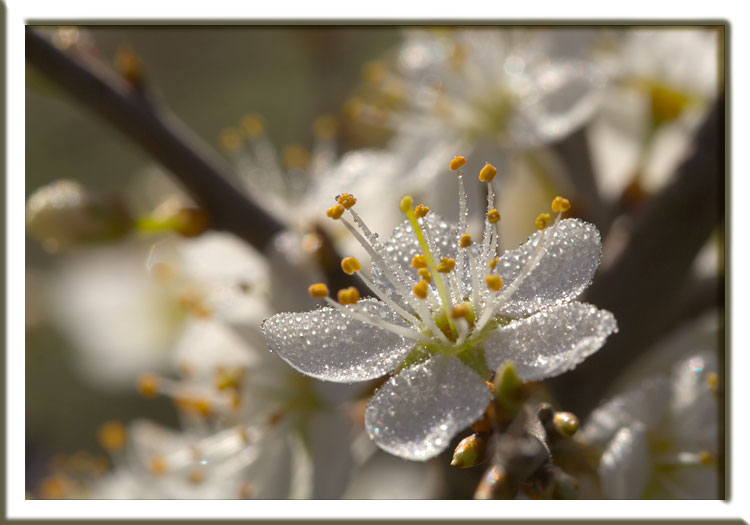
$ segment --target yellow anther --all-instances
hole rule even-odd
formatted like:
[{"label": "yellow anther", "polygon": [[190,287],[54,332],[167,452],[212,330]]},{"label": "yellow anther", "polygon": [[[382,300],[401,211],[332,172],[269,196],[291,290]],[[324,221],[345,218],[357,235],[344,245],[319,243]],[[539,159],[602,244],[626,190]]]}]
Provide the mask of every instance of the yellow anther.
[{"label": "yellow anther", "polygon": [[121,45],[117,50],[114,58],[115,66],[121,75],[132,85],[139,88],[143,82],[143,68],[141,59],[135,51],[128,45]]},{"label": "yellow anther", "polygon": [[145,373],[140,376],[137,381],[137,391],[143,396],[147,398],[153,398],[158,395],[159,387],[159,377],[152,373]]},{"label": "yellow anther", "polygon": [[709,388],[713,394],[718,394],[719,388],[719,379],[717,373],[711,372],[706,375],[706,382]]},{"label": "yellow anther", "polygon": [[375,60],[368,62],[363,66],[362,73],[364,80],[369,83],[376,84],[381,82],[385,77],[387,71],[385,65],[380,61]]},{"label": "yellow anther", "polygon": [[344,206],[340,204],[336,204],[327,210],[326,215],[330,218],[335,220],[340,218],[343,214],[345,210]]},{"label": "yellow anther", "polygon": [[571,206],[569,200],[563,197],[557,196],[552,202],[551,207],[552,211],[556,213],[561,212],[565,212],[569,210]]},{"label": "yellow anther", "polygon": [[177,406],[185,411],[199,414],[205,416],[209,415],[212,411],[212,404],[207,400],[202,398],[180,397],[175,397],[174,401]]},{"label": "yellow anther", "polygon": [[420,268],[418,271],[418,275],[428,283],[432,281],[431,275],[428,269],[426,268]]},{"label": "yellow anther", "polygon": [[360,294],[354,286],[339,290],[337,296],[338,302],[343,305],[356,304],[360,298]]},{"label": "yellow anther", "polygon": [[71,482],[69,478],[61,474],[52,474],[42,480],[39,490],[41,497],[48,500],[65,499],[70,490],[70,486]]},{"label": "yellow anther", "polygon": [[451,160],[449,164],[449,168],[450,170],[455,171],[462,167],[462,166],[466,164],[466,158],[462,156],[456,156]]},{"label": "yellow anther", "polygon": [[238,491],[238,495],[240,499],[251,499],[253,495],[254,491],[254,487],[252,483],[248,481],[241,482],[241,484]]},{"label": "yellow anther", "polygon": [[345,257],[341,262],[341,267],[344,272],[349,275],[353,275],[356,272],[361,271],[362,268],[361,265],[357,259],[353,257]]},{"label": "yellow anther", "polygon": [[354,196],[348,193],[344,193],[337,197],[337,203],[343,206],[347,209],[351,208],[356,204],[357,200]]},{"label": "yellow anther", "polygon": [[459,244],[460,248],[466,248],[470,246],[472,242],[470,234],[466,233],[460,237]]},{"label": "yellow anther", "polygon": [[411,262],[411,266],[416,269],[427,268],[427,263],[425,255],[421,254],[417,254],[415,255],[414,255]]},{"label": "yellow anther", "polygon": [[215,388],[220,391],[231,389],[238,389],[242,380],[244,373],[242,369],[227,370],[221,369],[217,370],[214,382]]},{"label": "yellow anther", "polygon": [[160,261],[155,263],[151,268],[151,273],[155,276],[157,280],[166,283],[171,281],[177,276],[177,272],[174,266],[168,263]]},{"label": "yellow anther", "polygon": [[421,299],[425,299],[427,295],[428,289],[428,282],[424,280],[420,280],[413,288],[413,292],[417,297]]},{"label": "yellow anther", "polygon": [[550,215],[546,213],[541,213],[537,218],[535,222],[536,227],[540,230],[541,230],[547,227],[549,223],[550,219]]},{"label": "yellow anther", "polygon": [[502,288],[503,284],[503,279],[498,275],[492,274],[486,276],[485,279],[488,288],[494,291],[498,291]]},{"label": "yellow anther", "polygon": [[491,164],[487,163],[480,171],[479,176],[479,180],[483,182],[487,182],[488,183],[492,181],[497,174],[497,169]]},{"label": "yellow anther", "polygon": [[463,304],[458,304],[451,312],[451,318],[455,319],[462,318],[466,319],[469,313],[468,308]]},{"label": "yellow anther", "polygon": [[417,218],[423,218],[429,211],[429,207],[426,206],[422,204],[419,204],[415,209],[415,214]]},{"label": "yellow anther", "polygon": [[97,433],[97,438],[101,447],[110,452],[119,452],[124,448],[126,441],[126,429],[124,424],[118,421],[110,421],[103,424],[99,429]]},{"label": "yellow anther", "polygon": [[455,268],[455,260],[451,258],[443,257],[437,267],[438,272],[443,273],[447,273],[451,271]]},{"label": "yellow anther", "polygon": [[238,150],[242,145],[242,137],[239,130],[233,127],[223,129],[219,138],[220,146],[225,152],[232,152]]},{"label": "yellow anther", "polygon": [[705,466],[711,465],[712,464],[714,459],[712,454],[706,451],[701,451],[698,455],[701,464]]},{"label": "yellow anther", "polygon": [[336,136],[338,129],[338,124],[335,118],[330,115],[323,115],[316,118],[313,124],[313,133],[315,137],[321,140],[329,140]]},{"label": "yellow anther", "polygon": [[328,287],[323,283],[317,283],[309,286],[308,293],[313,297],[319,298],[328,297],[329,293]]},{"label": "yellow anther", "polygon": [[240,123],[241,128],[247,138],[252,139],[259,137],[264,132],[264,126],[262,117],[251,113],[243,118]]},{"label": "yellow anther", "polygon": [[488,213],[487,218],[488,216],[489,223],[494,224],[501,220],[499,219],[501,218],[499,213],[497,209],[491,209]]},{"label": "yellow anther", "polygon": [[310,155],[306,148],[298,144],[293,144],[284,147],[281,153],[281,158],[283,163],[287,169],[301,169],[307,167],[310,161]]},{"label": "yellow anther", "polygon": [[199,484],[203,482],[205,478],[205,474],[203,470],[199,468],[193,468],[189,473],[187,479],[190,483],[195,485]]},{"label": "yellow anther", "polygon": [[412,208],[413,203],[413,199],[411,196],[407,195],[401,199],[400,204],[400,208],[403,213],[407,213],[406,212],[411,210]]},{"label": "yellow anther", "polygon": [[496,257],[489,261],[488,265],[490,269],[495,269],[499,261],[499,258]]},{"label": "yellow anther", "polygon": [[167,470],[167,464],[163,457],[157,456],[153,456],[149,462],[149,469],[151,473],[155,475],[160,476],[165,474]]}]

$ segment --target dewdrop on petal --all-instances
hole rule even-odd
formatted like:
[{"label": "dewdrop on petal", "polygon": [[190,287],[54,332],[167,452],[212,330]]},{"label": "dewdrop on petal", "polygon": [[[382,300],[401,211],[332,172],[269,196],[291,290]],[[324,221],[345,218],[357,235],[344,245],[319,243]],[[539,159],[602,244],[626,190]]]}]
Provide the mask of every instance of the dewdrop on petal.
[{"label": "dewdrop on petal", "polygon": [[[519,248],[498,254],[498,229],[488,221],[475,243],[468,232],[466,213],[459,213],[459,225],[452,225],[434,213],[419,216],[411,195],[401,198],[399,207],[406,219],[384,243],[353,208],[341,208],[336,215],[372,258],[372,272],[356,271],[375,297],[353,301],[346,289],[339,292],[339,303],[325,296],[326,306],[309,312],[277,314],[261,323],[269,348],[298,371],[318,379],[346,383],[365,381],[391,374],[370,399],[365,412],[365,426],[370,437],[385,451],[412,460],[425,460],[435,456],[448,446],[452,437],[481,418],[494,395],[487,382],[493,371],[510,362],[518,382],[536,381],[568,371],[598,349],[616,328],[613,314],[574,300],[588,285],[598,265],[601,245],[596,227],[576,219],[549,218],[547,228],[536,232]],[[462,175],[458,172],[460,210],[467,210]],[[493,216],[494,190],[488,183],[487,216]],[[497,171],[486,164],[482,178],[489,182]],[[344,259],[341,269],[354,270],[353,262]]]}]

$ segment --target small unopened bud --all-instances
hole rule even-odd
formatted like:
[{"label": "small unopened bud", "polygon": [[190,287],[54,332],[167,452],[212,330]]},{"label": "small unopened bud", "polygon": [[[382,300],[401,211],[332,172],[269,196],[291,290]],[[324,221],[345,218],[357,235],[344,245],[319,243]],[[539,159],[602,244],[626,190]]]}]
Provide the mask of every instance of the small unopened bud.
[{"label": "small unopened bud", "polygon": [[580,425],[580,421],[578,417],[569,412],[558,412],[554,414],[553,425],[556,432],[561,438],[570,438],[576,433]]},{"label": "small unopened bud", "polygon": [[507,422],[512,420],[520,409],[522,405],[524,394],[521,381],[516,372],[515,365],[510,361],[501,365],[496,374],[494,382],[495,387],[496,415],[498,421]]},{"label": "small unopened bud", "polygon": [[117,197],[91,194],[82,186],[76,182],[67,180],[59,180],[36,190],[29,198],[26,208],[27,231],[42,242],[44,248],[52,252],[78,244],[119,239],[131,231],[134,225],[133,219],[121,201]]},{"label": "small unopened bud", "polygon": [[480,464],[486,460],[489,440],[489,434],[481,432],[472,434],[461,440],[455,449],[453,455],[451,462],[451,466],[462,468],[468,468]]}]

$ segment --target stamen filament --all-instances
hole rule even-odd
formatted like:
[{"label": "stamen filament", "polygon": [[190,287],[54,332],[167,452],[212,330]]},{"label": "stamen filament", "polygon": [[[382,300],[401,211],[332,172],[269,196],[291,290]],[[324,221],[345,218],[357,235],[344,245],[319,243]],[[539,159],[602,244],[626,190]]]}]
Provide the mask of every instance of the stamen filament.
[{"label": "stamen filament", "polygon": [[451,302],[439,273],[431,251],[424,234],[412,207],[408,206],[403,210],[412,226],[414,232],[424,255],[429,269],[433,276],[434,282],[442,301],[442,308],[447,317],[453,339],[457,337],[457,332],[454,324],[449,315],[452,308]]},{"label": "stamen filament", "polygon": [[431,343],[431,340],[419,333],[409,328],[397,325],[381,319],[375,318],[353,308],[348,308],[338,303],[329,297],[325,297],[326,302],[344,315],[358,320],[376,327],[381,328],[397,335],[421,342]]}]

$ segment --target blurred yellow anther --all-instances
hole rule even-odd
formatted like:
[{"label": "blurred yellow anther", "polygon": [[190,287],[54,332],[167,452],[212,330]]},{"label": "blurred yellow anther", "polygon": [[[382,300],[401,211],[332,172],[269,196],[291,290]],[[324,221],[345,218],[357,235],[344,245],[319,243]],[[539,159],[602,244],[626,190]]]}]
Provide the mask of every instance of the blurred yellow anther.
[{"label": "blurred yellow anther", "polygon": [[541,213],[537,218],[535,222],[536,227],[540,230],[541,230],[547,227],[549,223],[550,219],[550,215],[546,213]]},{"label": "blurred yellow anther", "polygon": [[428,269],[426,268],[420,268],[417,273],[423,279],[429,284],[432,280],[431,275]]},{"label": "blurred yellow anther", "polygon": [[429,207],[426,206],[422,204],[419,204],[415,209],[415,214],[417,218],[423,218],[429,211]]},{"label": "blurred yellow anther", "polygon": [[494,291],[498,291],[502,288],[503,284],[502,278],[498,275],[491,274],[486,276],[485,279],[488,288]]},{"label": "blurred yellow anther", "polygon": [[240,369],[228,370],[221,369],[217,371],[214,382],[215,388],[220,391],[230,389],[238,389],[243,378],[244,372],[240,367]]},{"label": "blurred yellow anther", "polygon": [[470,246],[472,242],[470,234],[466,233],[461,236],[459,243],[460,248],[466,248]]},{"label": "blurred yellow anther", "polygon": [[443,273],[447,273],[451,271],[455,268],[455,260],[451,258],[443,257],[437,267],[438,272]]},{"label": "blurred yellow anther", "polygon": [[552,211],[556,213],[561,212],[565,212],[569,210],[571,206],[569,200],[562,197],[558,196],[551,202],[551,207]]},{"label": "blurred yellow anther", "polygon": [[245,481],[241,483],[238,491],[238,495],[240,499],[251,499],[254,492],[254,487],[249,481]]},{"label": "blurred yellow anther", "polygon": [[497,169],[493,165],[488,163],[480,170],[479,176],[479,180],[483,182],[487,182],[488,183],[492,181],[497,174]]},{"label": "blurred yellow anther", "polygon": [[132,86],[139,87],[143,84],[143,70],[142,61],[134,49],[127,45],[122,45],[117,49],[114,60],[116,69]]},{"label": "blurred yellow anther", "polygon": [[165,474],[167,470],[167,464],[163,457],[157,456],[151,458],[148,466],[151,473],[155,475],[160,476]]},{"label": "blurred yellow anther", "polygon": [[360,294],[354,286],[339,290],[337,296],[338,302],[343,305],[356,304],[360,298]]},{"label": "blurred yellow anther", "polygon": [[326,297],[330,294],[327,286],[323,283],[317,283],[311,285],[308,289],[308,293],[313,297],[319,298]]},{"label": "blurred yellow anther", "polygon": [[205,478],[205,474],[203,470],[199,468],[193,468],[189,473],[187,478],[190,483],[195,485],[199,484],[203,482]]},{"label": "blurred yellow anther", "polygon": [[313,124],[313,133],[315,137],[321,140],[329,140],[336,136],[338,129],[338,124],[335,118],[330,115],[323,115],[316,118]]},{"label": "blurred yellow anther", "polygon": [[158,395],[159,387],[159,377],[152,373],[143,373],[137,380],[137,391],[143,396],[147,398],[153,398]]},{"label": "blurred yellow anther", "polygon": [[67,477],[60,474],[54,474],[42,479],[39,490],[41,498],[51,500],[64,499],[69,491],[71,482]]},{"label": "blurred yellow anther", "polygon": [[497,209],[491,209],[488,213],[487,218],[488,216],[489,223],[494,224],[501,220],[499,219],[501,218],[499,213]]},{"label": "blurred yellow anther", "polygon": [[467,318],[469,312],[467,307],[463,304],[458,304],[451,312],[451,318],[455,319],[462,318]]},{"label": "blurred yellow anther", "polygon": [[223,129],[219,136],[220,148],[226,152],[232,152],[238,150],[242,145],[242,137],[238,129],[232,127]]},{"label": "blurred yellow anther", "polygon": [[406,195],[401,199],[400,204],[400,210],[404,213],[405,213],[412,210],[413,200],[412,196]]},{"label": "blurred yellow anther", "polygon": [[208,400],[201,398],[177,397],[174,400],[177,406],[188,412],[195,413],[205,416],[210,415],[213,409],[212,405]]},{"label": "blurred yellow anther", "polygon": [[369,62],[368,62],[363,66],[362,73],[364,80],[369,83],[376,84],[381,82],[386,77],[386,66],[380,61],[374,60]]},{"label": "blurred yellow anther", "polygon": [[488,265],[490,269],[495,269],[499,261],[499,258],[496,257],[489,261]]},{"label": "blurred yellow anther", "polygon": [[449,168],[450,170],[455,171],[462,167],[462,166],[466,164],[466,158],[462,156],[456,156],[450,161]]},{"label": "blurred yellow anther", "polygon": [[717,373],[711,372],[706,375],[706,382],[709,388],[713,394],[718,394],[719,388],[719,379]]},{"label": "blurred yellow anther", "polygon": [[260,116],[253,114],[244,116],[240,123],[241,128],[246,137],[253,140],[263,134],[264,128],[263,120]]},{"label": "blurred yellow anther", "polygon": [[119,421],[110,421],[105,423],[98,429],[97,438],[100,446],[109,452],[119,452],[124,448],[126,441],[126,429],[123,423]]},{"label": "blurred yellow anther", "polygon": [[425,255],[421,254],[417,254],[412,257],[411,266],[418,269],[423,268],[427,268],[427,264]]},{"label": "blurred yellow anther", "polygon": [[287,169],[301,169],[307,167],[310,161],[310,155],[306,148],[298,144],[293,144],[284,147],[281,153],[281,158],[284,165]]},{"label": "blurred yellow anther", "polygon": [[341,262],[341,268],[346,274],[351,275],[359,271],[362,269],[361,265],[357,259],[353,257],[345,257]]},{"label": "blurred yellow anther", "polygon": [[340,204],[336,204],[327,210],[326,215],[330,218],[335,220],[340,218],[343,214],[345,210],[344,206]]},{"label": "blurred yellow anther", "polygon": [[712,454],[706,451],[701,451],[698,455],[700,463],[705,466],[711,465],[712,464],[714,459]]},{"label": "blurred yellow anther", "polygon": [[177,273],[174,266],[168,263],[162,262],[161,261],[155,263],[151,268],[151,272],[156,278],[158,280],[165,283],[170,281],[175,278]]},{"label": "blurred yellow anther", "polygon": [[413,288],[413,292],[417,297],[421,299],[425,299],[427,295],[428,289],[428,283],[424,280],[420,280]]},{"label": "blurred yellow anther", "polygon": [[337,199],[337,203],[343,206],[347,209],[351,208],[356,204],[357,200],[353,195],[346,193],[340,195]]}]

